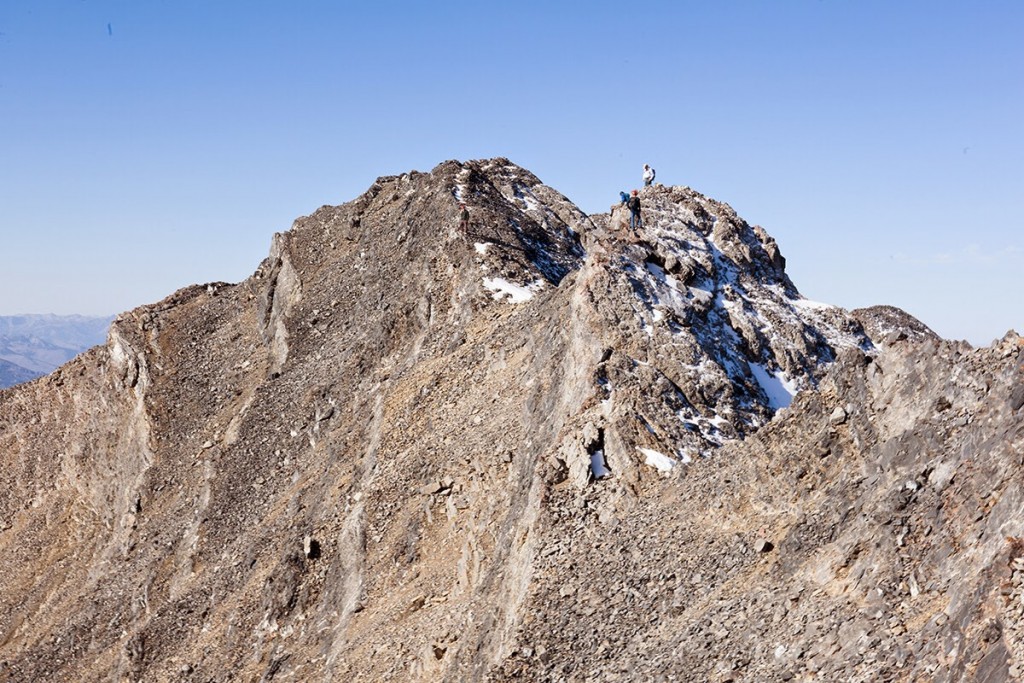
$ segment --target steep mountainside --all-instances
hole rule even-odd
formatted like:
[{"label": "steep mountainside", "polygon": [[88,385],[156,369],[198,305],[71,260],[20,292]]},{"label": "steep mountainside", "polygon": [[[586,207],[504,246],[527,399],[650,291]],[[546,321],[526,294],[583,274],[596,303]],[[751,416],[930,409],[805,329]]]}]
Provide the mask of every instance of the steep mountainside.
[{"label": "steep mountainside", "polygon": [[[945,342],[900,310],[880,307],[851,312],[801,298],[773,239],[723,205],[685,187],[644,188],[645,227],[632,235],[624,207],[590,217],[524,169],[497,158],[380,179],[353,203],[318,210],[274,238],[270,256],[246,282],[192,287],[116,318],[107,341],[45,378],[0,393],[0,681],[184,681],[1011,680],[1024,661],[1024,521],[1021,484],[1024,343],[1013,333],[986,350]],[[471,208],[469,235],[458,233],[458,201]]]}]

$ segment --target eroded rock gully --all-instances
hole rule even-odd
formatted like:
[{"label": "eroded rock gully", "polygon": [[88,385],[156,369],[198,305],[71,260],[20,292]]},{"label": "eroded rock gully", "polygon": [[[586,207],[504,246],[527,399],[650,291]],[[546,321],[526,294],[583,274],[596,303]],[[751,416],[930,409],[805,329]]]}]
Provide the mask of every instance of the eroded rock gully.
[{"label": "eroded rock gully", "polygon": [[[497,158],[382,179],[350,204],[321,208],[273,239],[270,256],[246,282],[192,287],[117,318],[107,341],[43,379],[0,392],[0,681],[527,681],[1016,680],[1024,663],[1024,568],[1022,339],[1012,333],[983,350],[940,339],[904,312],[884,306],[850,312],[801,298],[773,239],[723,205],[685,187],[644,188],[646,227],[633,236],[622,207],[590,217],[524,169]],[[471,206],[469,235],[458,233],[457,202]]]}]

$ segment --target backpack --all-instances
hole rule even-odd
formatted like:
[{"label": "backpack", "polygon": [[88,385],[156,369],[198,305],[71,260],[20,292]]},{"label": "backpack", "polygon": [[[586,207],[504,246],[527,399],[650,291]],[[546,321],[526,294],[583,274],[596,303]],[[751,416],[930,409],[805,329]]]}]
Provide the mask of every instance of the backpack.
[{"label": "backpack", "polygon": [[640,201],[638,196],[631,196],[627,204],[627,205],[630,210],[635,213],[639,213],[640,209]]}]

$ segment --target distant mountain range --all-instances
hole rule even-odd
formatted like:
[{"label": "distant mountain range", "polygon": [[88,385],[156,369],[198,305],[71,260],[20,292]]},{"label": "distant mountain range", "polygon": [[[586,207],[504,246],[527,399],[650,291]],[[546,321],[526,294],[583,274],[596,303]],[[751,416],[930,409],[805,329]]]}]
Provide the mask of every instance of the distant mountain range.
[{"label": "distant mountain range", "polygon": [[101,317],[74,315],[62,316],[49,314],[34,315],[0,316],[0,388],[8,387],[47,374],[88,348],[103,343],[113,315]]}]

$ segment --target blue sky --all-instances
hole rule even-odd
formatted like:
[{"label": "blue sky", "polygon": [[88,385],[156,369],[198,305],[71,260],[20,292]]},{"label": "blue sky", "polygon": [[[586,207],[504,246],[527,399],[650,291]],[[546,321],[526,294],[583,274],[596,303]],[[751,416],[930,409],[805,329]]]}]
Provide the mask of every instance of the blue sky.
[{"label": "blue sky", "polygon": [[1012,328],[1024,334],[1024,298],[1018,277],[1024,246],[1024,2],[849,1],[480,3],[276,1],[2,0],[0,4],[0,228],[5,266],[0,271],[0,315],[34,312],[108,314],[151,303],[190,283],[247,278],[267,254],[272,234],[321,205],[349,202],[381,175],[429,169],[444,160],[507,156],[592,213],[607,211],[620,190],[638,186],[642,163],[651,163],[665,184],[687,185],[733,206],[748,222],[762,224],[779,242],[791,277],[806,297],[851,308],[881,303],[902,307],[944,336],[985,344]]}]

